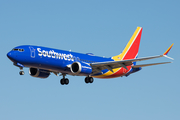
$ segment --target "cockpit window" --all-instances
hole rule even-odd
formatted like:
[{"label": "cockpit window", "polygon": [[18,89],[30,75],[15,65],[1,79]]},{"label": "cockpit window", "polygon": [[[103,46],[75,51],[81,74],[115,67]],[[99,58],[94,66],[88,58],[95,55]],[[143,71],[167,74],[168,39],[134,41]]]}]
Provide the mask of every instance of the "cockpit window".
[{"label": "cockpit window", "polygon": [[14,48],[13,51],[18,51],[18,49]]},{"label": "cockpit window", "polygon": [[18,51],[23,52],[24,50],[25,49],[20,49],[14,48],[13,51]]}]

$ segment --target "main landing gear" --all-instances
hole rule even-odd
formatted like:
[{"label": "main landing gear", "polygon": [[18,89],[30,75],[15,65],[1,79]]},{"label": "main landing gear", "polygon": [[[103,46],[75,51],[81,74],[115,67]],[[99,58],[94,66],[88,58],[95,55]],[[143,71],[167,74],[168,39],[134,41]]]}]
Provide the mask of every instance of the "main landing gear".
[{"label": "main landing gear", "polygon": [[[63,78],[60,80],[60,84],[63,85],[68,85],[69,83],[69,79],[64,77],[66,76],[66,74],[62,74]],[[86,76],[88,77],[85,78],[85,83],[89,84],[87,83],[93,83],[94,80],[93,77]]]},{"label": "main landing gear", "polygon": [[60,81],[60,84],[63,85],[68,85],[69,83],[69,79],[64,77],[67,75],[66,74],[62,74],[63,76],[63,77]]},{"label": "main landing gear", "polygon": [[89,77],[89,76],[85,78],[85,83],[93,83],[94,80],[93,77]]}]

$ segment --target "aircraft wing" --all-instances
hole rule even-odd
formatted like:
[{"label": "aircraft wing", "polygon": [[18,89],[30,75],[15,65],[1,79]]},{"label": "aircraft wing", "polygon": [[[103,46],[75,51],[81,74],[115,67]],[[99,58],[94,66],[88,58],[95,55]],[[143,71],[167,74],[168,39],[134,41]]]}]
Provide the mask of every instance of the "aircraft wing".
[{"label": "aircraft wing", "polygon": [[[101,71],[102,70],[107,69],[111,71],[112,73],[113,71],[113,69],[117,68],[122,67],[126,69],[128,68],[125,66],[129,66],[133,64],[133,62],[148,60],[162,57],[166,57],[170,59],[174,59],[167,56],[167,55],[173,44],[166,50],[166,52],[162,55],[153,56],[149,57],[146,57],[134,59],[130,59],[118,61],[110,61],[102,62],[92,63],[90,64],[93,70],[93,74],[100,73]],[[164,62],[162,63],[157,63],[151,64],[139,65],[133,66],[136,67],[142,67],[154,65],[163,64],[170,63],[168,62]]]},{"label": "aircraft wing", "polygon": [[126,69],[128,68],[125,66],[129,66],[133,64],[133,62],[142,61],[152,59],[163,57],[167,57],[164,55],[160,55],[158,56],[146,57],[134,59],[123,60],[119,61],[114,61],[100,62],[90,64],[93,69],[93,72],[100,72],[102,70],[107,69],[113,72],[112,68],[113,69],[117,68],[122,67]]}]

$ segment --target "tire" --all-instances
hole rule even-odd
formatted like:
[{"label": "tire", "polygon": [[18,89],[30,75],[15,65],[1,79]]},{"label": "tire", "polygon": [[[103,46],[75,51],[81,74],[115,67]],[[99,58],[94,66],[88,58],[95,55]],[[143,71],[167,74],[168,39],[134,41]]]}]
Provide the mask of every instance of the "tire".
[{"label": "tire", "polygon": [[65,78],[67,79],[64,79],[64,82],[67,86],[69,83],[69,79]]},{"label": "tire", "polygon": [[87,83],[88,85],[89,81],[89,77],[86,77],[85,79],[85,83]]},{"label": "tire", "polygon": [[61,85],[64,85],[65,84],[64,79],[61,79],[60,82]]},{"label": "tire", "polygon": [[24,75],[24,71],[20,71],[19,73],[20,75]]},{"label": "tire", "polygon": [[94,80],[93,77],[89,77],[89,83],[93,83]]}]

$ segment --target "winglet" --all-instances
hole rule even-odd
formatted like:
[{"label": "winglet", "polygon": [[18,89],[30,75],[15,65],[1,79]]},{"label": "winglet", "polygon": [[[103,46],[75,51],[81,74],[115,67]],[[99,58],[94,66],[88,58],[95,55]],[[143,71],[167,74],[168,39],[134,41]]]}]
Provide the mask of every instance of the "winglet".
[{"label": "winglet", "polygon": [[174,42],[166,51],[163,55],[167,55],[168,53],[171,49],[174,44]]},{"label": "winglet", "polygon": [[167,56],[168,53],[171,49],[174,44],[174,42],[166,51],[163,55],[163,56],[168,58],[174,60],[173,58]]}]

